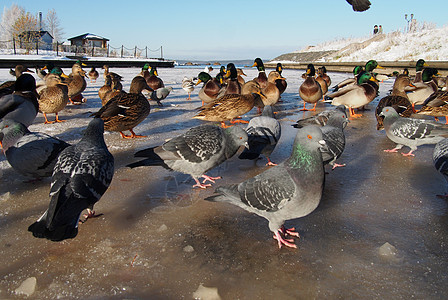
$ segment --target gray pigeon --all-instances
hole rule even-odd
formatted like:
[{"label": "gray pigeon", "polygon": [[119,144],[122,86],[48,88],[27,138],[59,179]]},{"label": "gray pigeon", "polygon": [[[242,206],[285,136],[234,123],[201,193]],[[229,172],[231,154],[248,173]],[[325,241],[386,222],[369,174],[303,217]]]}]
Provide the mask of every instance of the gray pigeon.
[{"label": "gray pigeon", "polygon": [[173,89],[172,87],[163,87],[157,89],[152,92],[150,98],[158,103],[159,106],[163,106],[161,102],[160,101],[165,99]]},{"label": "gray pigeon", "polygon": [[386,152],[396,152],[404,146],[410,147],[410,151],[407,153],[402,153],[403,156],[415,156],[412,151],[416,151],[418,146],[426,144],[435,144],[448,136],[448,126],[443,124],[421,119],[409,118],[405,118],[400,116],[393,107],[388,106],[384,107],[380,115],[384,116],[384,127],[388,138],[397,144],[395,148],[383,150]]},{"label": "gray pigeon", "polygon": [[249,148],[246,148],[239,156],[240,159],[257,159],[261,153],[267,158],[268,162],[266,165],[277,165],[271,161],[269,157],[275,148],[281,136],[281,128],[280,123],[276,120],[271,105],[266,105],[261,116],[255,117],[251,119],[246,130],[248,137],[248,142]]},{"label": "gray pigeon", "polygon": [[[145,157],[146,159],[127,165],[132,168],[142,166],[162,166],[168,169],[191,175],[196,183],[193,187],[206,188],[212,184],[203,184],[207,181],[214,183],[216,179],[220,179],[222,177],[211,177],[203,174],[235,155],[240,146],[247,145],[248,136],[244,130],[235,126],[225,129],[219,127],[214,125],[201,125],[190,129],[185,133],[166,142],[161,146],[144,149],[135,153],[134,157]],[[202,185],[197,178],[204,177]]]},{"label": "gray pigeon", "polygon": [[345,148],[345,138],[344,129],[349,121],[346,114],[344,108],[344,112],[338,110],[334,110],[334,113],[330,115],[327,121],[326,120],[326,125],[321,128],[323,136],[323,139],[326,143],[326,147],[322,153],[322,156],[324,164],[330,164],[334,170],[337,167],[342,167],[346,164],[340,164],[336,163],[336,159],[340,157]]},{"label": "gray pigeon", "polygon": [[59,154],[63,150],[69,146],[69,144],[59,139],[50,136],[44,133],[34,132],[30,132],[25,125],[9,119],[5,119],[0,122],[0,141],[4,152],[8,161],[12,168],[22,175],[38,179],[51,176]]},{"label": "gray pigeon", "polygon": [[31,125],[36,117],[39,107],[37,99],[36,84],[35,80],[33,76],[25,73],[18,77],[15,83],[14,93],[1,96],[0,101],[0,119],[11,119],[21,123],[27,127]]},{"label": "gray pigeon", "polygon": [[295,124],[291,125],[296,128],[300,128],[311,124],[316,125],[322,126],[326,125],[327,122],[330,116],[335,113],[342,112],[343,112],[347,119],[346,108],[344,105],[340,105],[333,108],[335,109],[325,110],[310,117],[299,120]]},{"label": "gray pigeon", "polygon": [[42,238],[46,238],[53,241],[60,241],[66,239],[73,238],[77,235],[79,218],[83,210],[88,209],[90,217],[95,213],[91,211],[94,205],[106,191],[112,180],[114,169],[114,159],[112,155],[108,150],[103,137],[104,129],[104,122],[99,118],[94,118],[89,124],[85,131],[82,139],[75,145],[70,146],[63,150],[59,156],[53,173],[50,194],[51,200],[48,210],[40,217],[38,221],[29,226],[28,230],[32,232],[35,237]]},{"label": "gray pigeon", "polygon": [[[433,153],[433,162],[435,167],[444,177],[448,184],[448,138],[444,138],[444,139],[438,142],[435,146]],[[440,197],[446,199],[448,199],[448,194],[444,194],[446,195],[437,195]]]},{"label": "gray pigeon", "polygon": [[268,169],[262,173],[241,183],[217,188],[214,195],[206,198],[206,201],[227,202],[263,217],[269,221],[269,227],[278,243],[280,249],[282,245],[297,248],[291,239],[283,238],[281,234],[285,235],[298,236],[294,229],[285,229],[283,224],[287,220],[305,216],[315,210],[320,201],[324,185],[324,168],[320,148],[325,146],[319,126],[310,125],[298,130],[293,146],[292,154],[286,161],[274,167]]}]

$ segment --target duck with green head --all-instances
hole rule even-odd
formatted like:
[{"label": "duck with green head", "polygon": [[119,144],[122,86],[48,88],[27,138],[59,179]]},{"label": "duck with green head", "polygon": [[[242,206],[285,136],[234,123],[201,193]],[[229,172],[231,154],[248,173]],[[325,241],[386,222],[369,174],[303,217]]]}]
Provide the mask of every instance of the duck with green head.
[{"label": "duck with green head", "polygon": [[348,86],[346,88],[338,90],[338,91],[327,96],[325,96],[325,99],[330,100],[331,104],[336,106],[343,105],[349,108],[350,116],[354,118],[362,116],[354,113],[354,108],[362,107],[367,104],[374,100],[377,95],[377,91],[374,85],[368,83],[377,81],[370,72],[362,72],[359,76],[357,84]]},{"label": "duck with green head", "polygon": [[434,93],[438,91],[438,87],[433,79],[439,74],[437,69],[433,68],[424,68],[422,72],[422,82],[413,82],[413,87],[407,87],[405,90],[415,112],[415,105],[423,105],[426,99]]},{"label": "duck with green head", "polygon": [[355,66],[352,72],[354,76],[352,78],[348,78],[342,81],[336,85],[332,87],[334,92],[338,91],[339,89],[351,84],[356,84],[358,76],[363,70],[364,72],[364,67],[362,66]]},{"label": "duck with green head", "polygon": [[258,83],[262,89],[266,87],[268,80],[263,62],[261,59],[262,58],[256,58],[252,67],[257,67],[258,73],[258,78],[257,76],[254,80],[258,82]]},{"label": "duck with green head", "polygon": [[[275,82],[276,86],[280,93],[281,94],[286,90],[287,86],[287,84],[286,79],[279,79],[281,78],[275,80]],[[281,63],[277,63],[275,71],[271,71],[269,74],[276,72],[277,73],[282,77],[282,75],[283,67]],[[269,79],[269,76],[268,77]]]},{"label": "duck with green head", "polygon": [[422,75],[424,67],[425,67],[429,66],[427,65],[424,59],[419,59],[416,63],[416,68],[415,66],[416,72],[415,77],[413,83],[419,82],[423,82],[423,80]]},{"label": "duck with green head", "polygon": [[149,72],[149,78],[146,79],[146,81],[149,87],[150,87],[154,90],[156,90],[159,88],[165,87],[162,79],[158,77],[158,73],[156,67],[154,66],[153,68],[152,66]]},{"label": "duck with green head", "polygon": [[224,77],[225,81],[226,81],[226,85],[222,87],[218,96],[218,98],[224,95],[231,94],[241,94],[241,86],[239,82],[238,81],[238,77],[237,70],[234,64],[233,63],[229,63],[226,69],[227,71]]},{"label": "duck with green head", "polygon": [[217,99],[221,86],[220,82],[215,78],[212,78],[209,73],[204,72],[202,72],[198,74],[198,80],[196,84],[197,85],[198,85],[203,82],[203,85],[198,94],[199,97],[202,101],[202,105],[204,105],[204,103],[209,103]]},{"label": "duck with green head", "polygon": [[[315,75],[315,68],[313,64],[308,64],[306,72],[306,78],[304,82],[300,85],[299,90],[299,94],[302,100],[304,105],[302,111],[306,111],[308,110],[315,111],[317,103],[323,96],[322,90],[320,85],[314,77]],[[314,107],[311,109],[306,109],[306,103],[314,104]]]}]

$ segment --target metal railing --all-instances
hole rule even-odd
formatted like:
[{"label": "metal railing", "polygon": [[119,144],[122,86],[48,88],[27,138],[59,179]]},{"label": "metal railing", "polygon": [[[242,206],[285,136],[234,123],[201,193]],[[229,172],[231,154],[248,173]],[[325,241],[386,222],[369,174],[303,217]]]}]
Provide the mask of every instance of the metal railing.
[{"label": "metal railing", "polygon": [[58,42],[50,44],[38,40],[32,42],[18,41],[13,39],[6,41],[0,41],[0,53],[17,55],[30,54],[50,54],[58,56],[76,56],[105,57],[136,58],[153,58],[161,60],[164,60],[163,55],[163,47],[161,46],[154,50],[147,47],[143,48],[139,48],[136,46],[132,48],[128,48],[123,45],[119,47],[113,47],[108,44],[107,48],[83,45],[84,46],[70,45],[65,45]]}]

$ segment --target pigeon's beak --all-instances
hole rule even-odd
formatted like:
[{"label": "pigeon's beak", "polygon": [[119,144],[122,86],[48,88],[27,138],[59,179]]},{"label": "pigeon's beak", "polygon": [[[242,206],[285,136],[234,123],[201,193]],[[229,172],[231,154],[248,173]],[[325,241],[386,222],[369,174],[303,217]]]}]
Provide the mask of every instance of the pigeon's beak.
[{"label": "pigeon's beak", "polygon": [[249,146],[248,142],[245,142],[244,144],[245,148],[249,149]]}]

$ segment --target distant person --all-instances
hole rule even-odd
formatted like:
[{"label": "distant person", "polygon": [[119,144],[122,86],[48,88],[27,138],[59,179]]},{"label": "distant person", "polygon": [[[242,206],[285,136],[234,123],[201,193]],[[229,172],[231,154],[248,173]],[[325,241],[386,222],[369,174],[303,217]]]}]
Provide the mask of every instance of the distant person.
[{"label": "distant person", "polygon": [[373,34],[376,35],[378,32],[378,27],[379,26],[375,25],[374,26]]},{"label": "distant person", "polygon": [[383,30],[382,25],[379,25],[378,34],[383,34]]}]

